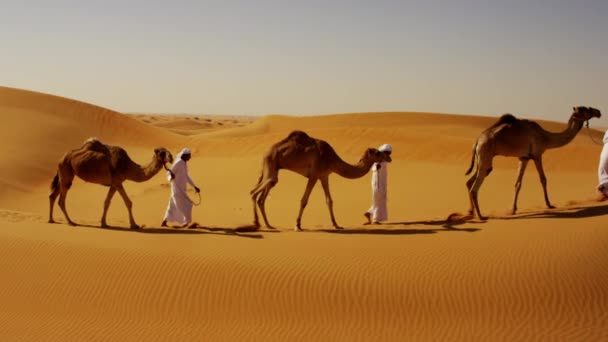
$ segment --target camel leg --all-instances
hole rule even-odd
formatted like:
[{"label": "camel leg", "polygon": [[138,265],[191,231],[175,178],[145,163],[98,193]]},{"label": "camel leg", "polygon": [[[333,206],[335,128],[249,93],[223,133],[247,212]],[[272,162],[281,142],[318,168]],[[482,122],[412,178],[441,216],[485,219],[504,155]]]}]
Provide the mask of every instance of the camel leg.
[{"label": "camel leg", "polygon": [[276,183],[272,182],[268,187],[264,189],[258,198],[257,202],[261,212],[263,220],[264,220],[266,226],[271,229],[275,228],[269,223],[265,209],[265,202],[269,193],[271,189]]},{"label": "camel leg", "polygon": [[518,174],[517,179],[515,185],[515,191],[512,208],[512,212],[513,216],[516,213],[517,209],[517,205],[518,195],[521,187],[523,176],[529,160],[521,157],[518,169]]},{"label": "camel leg", "polygon": [[[269,223],[266,216],[265,211],[265,201],[268,194],[271,188],[275,186],[278,182],[278,171],[273,169],[264,173],[254,188],[250,192],[253,204],[254,216],[254,226],[258,229],[260,225],[257,210],[258,206],[259,207],[267,227],[273,228]],[[264,174],[268,175],[264,178]]]},{"label": "camel leg", "polygon": [[489,162],[485,162],[482,160],[480,160],[475,180],[473,183],[469,192],[471,197],[472,202],[476,212],[479,219],[483,220],[487,220],[487,217],[482,216],[480,210],[478,200],[478,192],[485,178],[489,175],[492,170],[492,164],[491,159]]},{"label": "camel leg", "polygon": [[254,223],[253,223],[256,228],[258,228],[260,227],[257,209],[257,202],[256,204],[257,197],[259,193],[254,193],[256,194],[252,194],[253,209],[254,219]]},{"label": "camel leg", "polygon": [[254,225],[257,229],[258,228],[260,227],[257,209],[257,205],[256,202],[259,195],[261,191],[260,188],[262,182],[261,178],[256,185],[250,192],[250,194],[252,199],[253,207],[254,221]]},{"label": "camel leg", "polygon": [[544,172],[542,161],[542,156],[535,159],[534,158],[535,165],[539,175],[541,184],[543,188],[545,202],[547,207],[551,209],[555,208],[550,202],[548,197],[547,188],[547,181],[546,176]]},{"label": "camel leg", "polygon": [[268,228],[273,228],[269,223],[266,215],[265,208],[265,202],[268,195],[272,187],[274,187],[278,181],[275,177],[274,179],[269,179],[263,182],[251,191],[251,195],[253,204],[254,214],[254,223],[255,227],[259,227],[259,220],[257,211],[257,207],[259,207],[263,218],[265,223]]},{"label": "camel leg", "polygon": [[334,228],[337,229],[343,229],[336,222],[333,210],[333,201],[331,196],[329,187],[328,176],[325,176],[320,179],[325,194],[326,202],[327,205],[330,213],[332,223]]},{"label": "camel leg", "polygon": [[68,190],[69,189],[65,187],[61,187],[58,203],[69,225],[74,226],[77,224],[73,222],[69,216],[66,209],[66,199]]},{"label": "camel leg", "polygon": [[467,192],[469,196],[470,207],[468,211],[468,215],[474,216],[475,204],[473,199],[473,195],[471,191],[474,185],[479,173],[479,155],[474,149],[474,153],[473,158],[474,158],[473,162],[476,167],[475,171],[471,177],[470,177],[466,183],[467,191]]},{"label": "camel leg", "polygon": [[473,198],[471,191],[472,187],[475,182],[477,175],[479,171],[477,169],[475,172],[469,179],[466,183],[467,188],[467,192],[469,196],[470,207],[468,211],[469,215],[474,215],[474,207],[475,209]]},{"label": "camel leg", "polygon": [[301,219],[303,212],[303,211],[306,206],[307,205],[310,194],[315,185],[318,179],[314,177],[310,177],[308,180],[306,188],[304,193],[301,199],[301,203],[299,213],[297,218],[295,230],[297,231],[301,231]]},{"label": "camel leg", "polygon": [[250,191],[253,206],[254,226],[259,229],[259,223],[256,200],[259,194],[258,187],[260,183],[259,181],[258,183],[254,188],[254,189]]},{"label": "camel leg", "polygon": [[57,198],[60,194],[60,187],[58,187],[60,186],[54,187],[49,195],[50,209],[49,214],[49,218],[48,223],[54,223],[53,214],[54,205]]},{"label": "camel leg", "polygon": [[115,187],[123,199],[124,202],[128,210],[130,223],[130,228],[133,229],[139,229],[140,227],[136,224],[132,214],[132,202],[129,198],[121,183],[115,186]]},{"label": "camel leg", "polygon": [[104,208],[101,220],[101,227],[108,227],[107,223],[106,222],[106,215],[112,199],[116,191],[115,187],[110,187],[105,200],[104,203]]}]

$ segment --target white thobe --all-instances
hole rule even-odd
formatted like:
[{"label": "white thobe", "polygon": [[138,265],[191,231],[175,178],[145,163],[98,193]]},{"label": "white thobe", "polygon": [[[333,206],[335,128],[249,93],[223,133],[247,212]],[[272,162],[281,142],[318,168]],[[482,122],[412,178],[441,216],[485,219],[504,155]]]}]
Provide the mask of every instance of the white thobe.
[{"label": "white thobe", "polygon": [[608,196],[608,129],[604,136],[603,140],[604,144],[600,157],[598,171],[598,177],[599,185],[602,185],[604,188],[603,192]]},{"label": "white thobe", "polygon": [[372,222],[388,221],[387,200],[387,172],[388,162],[383,162],[381,163],[375,163],[372,167],[372,179],[371,183],[372,191],[372,204],[367,212],[370,214]]},{"label": "white thobe", "polygon": [[177,222],[183,224],[189,224],[192,220],[192,209],[193,205],[191,201],[187,196],[186,189],[187,184],[191,184],[192,188],[196,186],[188,174],[187,163],[180,158],[172,166],[171,171],[175,176],[171,182],[171,177],[169,171],[167,174],[168,179],[171,183],[171,197],[164,217],[164,221]]}]

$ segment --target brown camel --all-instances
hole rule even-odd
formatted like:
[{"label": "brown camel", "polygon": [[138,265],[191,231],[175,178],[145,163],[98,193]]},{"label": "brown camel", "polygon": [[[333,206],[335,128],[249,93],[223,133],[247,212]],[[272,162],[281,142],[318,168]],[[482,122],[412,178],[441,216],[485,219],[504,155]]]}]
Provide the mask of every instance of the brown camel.
[{"label": "brown camel", "polygon": [[495,124],[483,131],[477,140],[473,148],[473,155],[470,166],[465,175],[471,172],[476,161],[477,165],[475,174],[466,182],[469,194],[470,204],[469,214],[474,216],[475,212],[479,218],[483,220],[488,219],[481,215],[478,202],[478,192],[484,180],[492,170],[492,163],[494,156],[498,155],[520,158],[517,180],[515,184],[515,194],[513,199],[512,214],[517,212],[517,199],[521,186],[523,174],[530,159],[534,161],[543,188],[545,202],[548,208],[554,208],[548,198],[546,185],[547,181],[543,168],[542,155],[548,149],[561,147],[573,140],[585,122],[595,117],[601,117],[600,111],[596,108],[579,106],[574,108],[566,129],[558,133],[546,131],[536,122],[517,118],[510,114],[503,115]]},{"label": "brown camel", "polygon": [[264,156],[262,171],[257,184],[250,193],[253,201],[254,217],[254,226],[259,229],[259,223],[256,202],[259,207],[267,227],[272,228],[268,221],[265,210],[265,201],[270,191],[278,182],[278,173],[280,169],[291,170],[309,179],[304,194],[301,199],[300,208],[295,227],[297,231],[301,231],[301,218],[308,201],[310,193],[318,180],[320,180],[325,194],[326,201],[334,228],[340,229],[334,217],[333,204],[329,188],[329,175],[334,172],[345,178],[353,179],[362,177],[368,173],[372,165],[377,162],[391,162],[390,156],[373,148],[367,149],[358,164],[351,165],[343,161],[326,141],[313,138],[301,131],[293,131],[284,139],[274,144]]},{"label": "brown camel", "polygon": [[166,167],[166,163],[173,163],[173,158],[170,152],[164,148],[155,148],[152,161],[147,166],[143,167],[132,161],[125,150],[120,147],[107,145],[94,138],[90,138],[79,148],[66,153],[59,163],[57,173],[52,182],[49,198],[50,202],[49,223],[54,223],[53,216],[53,208],[55,200],[59,195],[59,205],[70,225],[76,225],[70,218],[66,210],[66,197],[75,175],[87,182],[108,186],[109,190],[106,197],[101,222],[101,227],[107,227],[106,215],[113,196],[117,190],[124,201],[129,213],[130,225],[131,229],[138,229],[132,214],[132,204],[122,184],[126,180],[138,182],[143,182],[148,180],[158,173],[161,168]]}]

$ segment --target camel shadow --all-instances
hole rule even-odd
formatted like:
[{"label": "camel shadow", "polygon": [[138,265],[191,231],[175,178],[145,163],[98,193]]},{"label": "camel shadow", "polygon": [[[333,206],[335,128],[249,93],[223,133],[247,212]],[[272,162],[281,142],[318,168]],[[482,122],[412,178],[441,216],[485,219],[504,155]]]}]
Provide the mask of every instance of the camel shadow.
[{"label": "camel shadow", "polygon": [[[209,227],[204,226],[200,226],[195,229],[202,229],[207,231],[206,234],[226,235],[230,235],[242,237],[261,239],[263,238],[263,235],[258,233],[267,231],[253,230],[246,230],[239,228]],[[193,230],[192,228],[188,230]]]},{"label": "camel shadow", "polygon": [[406,229],[398,228],[394,229],[386,228],[371,229],[365,228],[351,228],[349,229],[331,229],[309,230],[305,230],[305,232],[321,232],[335,234],[358,235],[409,235],[430,234],[434,234],[437,232],[434,230]]},{"label": "camel shadow", "polygon": [[[455,228],[454,226],[460,225],[467,222],[454,222],[446,220],[428,220],[424,221],[398,222],[388,222],[381,225],[389,227],[375,228],[356,228],[336,230],[337,229],[323,229],[318,231],[337,234],[358,234],[381,235],[415,235],[434,234],[442,232],[467,232],[471,233],[481,230],[477,228]],[[414,226],[417,225],[421,225],[441,227],[441,228],[422,229],[410,228],[388,228],[391,226]],[[365,227],[370,227],[369,225]]]},{"label": "camel shadow", "polygon": [[231,228],[209,227],[200,226],[196,228],[183,228],[151,227],[147,226],[137,229],[131,229],[127,227],[110,226],[106,227],[102,227],[97,225],[87,224],[78,224],[74,227],[82,227],[92,229],[109,230],[114,231],[147,234],[158,234],[181,235],[197,235],[206,234],[211,235],[234,236],[246,238],[260,239],[264,238],[262,234],[243,233]]},{"label": "camel shadow", "polygon": [[590,206],[576,207],[552,209],[545,210],[537,212],[531,212],[507,216],[492,217],[492,219],[507,220],[523,219],[554,218],[587,218],[608,215],[608,205],[604,205],[600,206]]},{"label": "camel shadow", "polygon": [[474,228],[456,227],[468,223],[485,223],[485,221],[473,222],[466,220],[454,220],[445,219],[441,220],[428,220],[412,221],[400,222],[388,223],[394,225],[417,226],[415,225],[430,226],[440,227],[443,229],[434,229],[434,231],[441,232],[467,232],[472,233],[481,230],[480,228]]}]

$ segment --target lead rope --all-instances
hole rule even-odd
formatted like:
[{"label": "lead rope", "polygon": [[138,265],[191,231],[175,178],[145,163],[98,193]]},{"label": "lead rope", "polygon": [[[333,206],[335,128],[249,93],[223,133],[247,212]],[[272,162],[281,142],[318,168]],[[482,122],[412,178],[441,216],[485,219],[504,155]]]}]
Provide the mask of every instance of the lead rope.
[{"label": "lead rope", "polygon": [[591,139],[595,144],[600,145],[604,145],[603,142],[600,142],[596,141],[591,133],[591,130],[589,126],[589,122],[587,119],[586,123],[587,131]]}]

